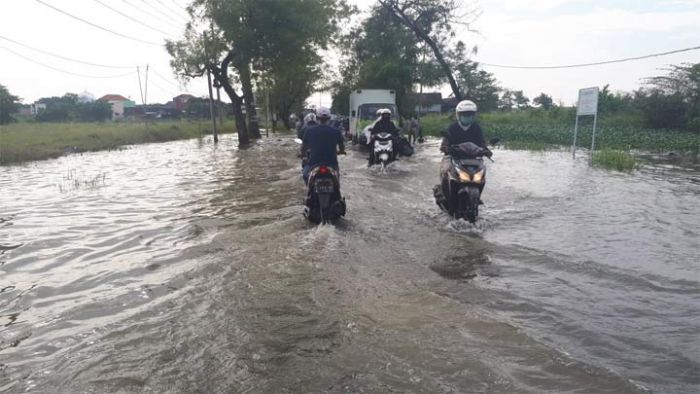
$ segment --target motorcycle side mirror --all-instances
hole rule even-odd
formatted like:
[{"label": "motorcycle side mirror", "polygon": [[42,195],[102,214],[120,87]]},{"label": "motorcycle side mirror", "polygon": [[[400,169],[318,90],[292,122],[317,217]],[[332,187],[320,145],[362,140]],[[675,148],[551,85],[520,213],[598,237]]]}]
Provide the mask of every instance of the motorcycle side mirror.
[{"label": "motorcycle side mirror", "polygon": [[301,139],[297,138],[296,139],[295,137],[294,142],[298,144],[303,144],[303,141]]},{"label": "motorcycle side mirror", "polygon": [[491,138],[489,141],[491,145],[495,145],[499,143],[500,141],[500,139],[498,138]]}]

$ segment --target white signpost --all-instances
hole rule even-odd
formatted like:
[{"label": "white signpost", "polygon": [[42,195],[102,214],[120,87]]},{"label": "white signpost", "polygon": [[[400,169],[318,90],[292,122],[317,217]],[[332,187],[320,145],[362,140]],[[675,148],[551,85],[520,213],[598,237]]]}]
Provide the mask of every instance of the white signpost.
[{"label": "white signpost", "polygon": [[594,116],[592,137],[591,152],[593,152],[595,148],[595,140],[597,120],[597,111],[599,92],[598,86],[589,88],[580,89],[578,98],[576,120],[575,122],[574,137],[572,148],[573,155],[575,158],[576,148],[579,116],[586,116],[590,115]]}]

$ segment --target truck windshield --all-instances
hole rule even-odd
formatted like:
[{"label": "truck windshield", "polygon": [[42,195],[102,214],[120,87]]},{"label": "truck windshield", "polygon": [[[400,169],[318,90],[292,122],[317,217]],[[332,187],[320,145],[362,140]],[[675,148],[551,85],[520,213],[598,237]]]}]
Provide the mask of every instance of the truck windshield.
[{"label": "truck windshield", "polygon": [[386,108],[390,109],[392,112],[392,118],[396,119],[398,115],[396,104],[377,103],[367,103],[359,106],[358,111],[358,118],[361,120],[374,120],[378,117],[376,113],[379,109]]}]

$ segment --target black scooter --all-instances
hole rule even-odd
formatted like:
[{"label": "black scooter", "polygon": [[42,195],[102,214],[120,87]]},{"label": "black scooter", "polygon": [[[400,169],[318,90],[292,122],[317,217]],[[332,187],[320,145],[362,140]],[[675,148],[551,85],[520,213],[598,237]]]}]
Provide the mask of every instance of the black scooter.
[{"label": "black scooter", "polygon": [[473,224],[478,216],[481,193],[485,184],[486,169],[484,165],[483,158],[489,151],[470,142],[450,146],[441,171],[441,184],[434,187],[434,195],[437,205],[451,216],[457,219],[464,219]]},{"label": "black scooter", "polygon": [[333,223],[346,214],[346,206],[345,199],[341,196],[338,172],[334,168],[323,165],[319,165],[311,169],[309,176],[308,189],[304,213],[305,217],[313,223],[320,224]]},{"label": "black scooter", "polygon": [[[339,172],[333,168],[325,165],[319,165],[310,169],[307,187],[307,194],[305,202],[304,216],[310,221],[317,224],[333,223],[346,214],[346,205],[345,200],[340,193]],[[308,160],[308,155],[303,155],[302,160],[302,168]],[[295,139],[295,142],[301,144],[301,139]]]}]

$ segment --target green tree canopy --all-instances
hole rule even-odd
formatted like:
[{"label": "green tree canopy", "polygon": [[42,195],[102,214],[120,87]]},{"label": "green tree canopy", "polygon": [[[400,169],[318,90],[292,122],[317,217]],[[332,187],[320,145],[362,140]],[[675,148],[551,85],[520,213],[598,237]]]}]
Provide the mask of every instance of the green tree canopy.
[{"label": "green tree canopy", "polygon": [[20,98],[11,94],[7,88],[4,85],[0,84],[0,124],[7,124],[13,120],[12,114],[18,111],[20,107]]}]

